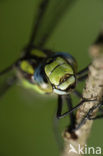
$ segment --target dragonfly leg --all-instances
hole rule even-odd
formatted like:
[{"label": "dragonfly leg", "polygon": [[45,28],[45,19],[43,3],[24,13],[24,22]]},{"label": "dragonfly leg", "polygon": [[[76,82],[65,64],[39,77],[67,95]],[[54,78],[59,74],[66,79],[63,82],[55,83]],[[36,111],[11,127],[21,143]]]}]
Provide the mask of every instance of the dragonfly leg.
[{"label": "dragonfly leg", "polygon": [[79,82],[83,81],[84,80],[88,77],[88,69],[89,65],[77,73],[77,78]]},{"label": "dragonfly leg", "polygon": [[91,108],[90,109],[88,112],[77,126],[75,129],[76,130],[80,129],[82,125],[83,126],[87,120],[88,119],[89,120],[93,120],[103,118],[103,114],[99,115],[95,116],[97,117],[92,117],[92,114],[95,109],[100,108],[103,104],[103,102],[99,104],[95,106],[94,106]]},{"label": "dragonfly leg", "polygon": [[[75,118],[76,120],[74,113],[72,113],[74,112],[70,113],[70,124],[68,128],[68,131],[72,131],[75,127],[75,120],[76,122]],[[67,105],[70,112],[73,108],[72,101],[72,100],[70,96],[71,95],[67,96],[66,97]]]},{"label": "dragonfly leg", "polygon": [[[62,113],[63,101],[63,97],[62,96],[58,96],[58,103],[57,116],[56,115],[57,118],[55,119],[60,119],[62,117]],[[70,118],[70,123],[68,127],[67,126],[67,131],[72,132],[73,129],[75,129],[75,116],[73,112],[72,112],[69,114]],[[73,107],[72,104],[72,100],[70,96],[71,95],[67,96],[66,95],[65,100],[66,100],[69,111],[71,111]],[[56,122],[56,126],[54,127],[57,127],[57,121],[59,120],[55,120]],[[59,129],[57,128],[56,128],[55,129]],[[57,130],[55,130],[55,131],[56,131]],[[58,140],[59,140],[59,139],[58,138]]]},{"label": "dragonfly leg", "polygon": [[73,92],[79,99],[82,98],[82,94],[77,90],[76,90]]},{"label": "dragonfly leg", "polygon": [[[89,117],[87,117],[89,121],[90,120],[94,120],[98,119],[103,118],[103,109],[102,111],[101,106],[103,106],[103,100],[102,102],[93,108],[92,107],[89,113],[91,114],[87,116]],[[101,114],[96,116],[97,117],[92,117],[91,113],[97,108],[99,108],[99,112],[101,112]]]},{"label": "dragonfly leg", "polygon": [[5,94],[7,90],[11,88],[15,82],[16,82],[17,78],[18,77],[14,76],[8,79],[7,80],[1,87],[0,85],[0,97],[1,97]]},{"label": "dragonfly leg", "polygon": [[59,120],[58,120],[61,115],[63,102],[62,96],[59,95],[58,98],[58,105],[57,112],[54,118],[53,123],[53,128],[55,136],[56,141],[60,151],[64,150],[63,149],[63,145],[62,142],[61,135],[59,127]]},{"label": "dragonfly leg", "polygon": [[[80,107],[80,106],[83,105],[84,102],[93,102],[93,101],[96,101],[96,99],[93,100],[90,100],[90,99],[85,99],[85,98],[82,98],[82,100],[76,106],[72,108],[72,110],[70,110],[62,114],[61,114],[61,111],[62,111],[62,103],[59,104],[59,102],[58,102],[58,112],[57,112],[57,117],[59,119],[62,118],[70,114],[70,113],[72,113],[73,111]],[[59,100],[58,101],[59,101]]]},{"label": "dragonfly leg", "polygon": [[78,78],[78,82],[80,82],[84,80],[88,77],[88,73],[79,77]]},{"label": "dragonfly leg", "polygon": [[62,108],[63,104],[63,100],[61,95],[59,95],[58,98],[58,105],[56,118],[57,116],[58,120],[61,116]]},{"label": "dragonfly leg", "polygon": [[81,76],[88,72],[88,70],[89,64],[88,66],[81,70],[76,74],[79,76]]},{"label": "dragonfly leg", "polygon": [[97,117],[93,117],[89,116],[88,119],[90,120],[94,120],[103,118],[103,114],[99,115],[95,116]]},{"label": "dragonfly leg", "polygon": [[[53,127],[55,134],[54,132],[55,136],[55,137],[57,141],[59,148],[59,149],[63,149],[63,147],[60,137],[61,139],[61,134],[60,133],[58,123],[58,118],[59,120],[62,116],[62,112],[63,102],[63,97],[59,95],[58,98],[58,106],[57,111],[56,118],[54,118],[54,127],[53,125],[54,129]],[[68,130],[69,132],[73,130],[75,127],[75,117],[73,113],[73,111],[70,115],[69,113],[70,117],[70,124],[67,128],[67,132]],[[67,103],[67,105],[69,109],[69,111],[72,110],[72,101],[70,96],[66,96],[65,99]]]},{"label": "dragonfly leg", "polygon": [[[58,98],[58,104],[57,113],[56,117],[59,119],[64,117],[64,114],[62,114],[63,101],[62,96],[59,95]],[[67,96],[66,99],[69,110],[70,111],[73,111],[72,110],[72,104],[71,97],[69,96]],[[71,120],[73,116],[73,113],[71,112],[70,115]],[[67,113],[67,115],[68,115],[68,114]],[[66,116],[66,115],[65,114],[65,116]]]},{"label": "dragonfly leg", "polygon": [[[64,117],[64,114],[62,114],[63,100],[62,96],[59,95],[58,98],[58,104],[57,113],[56,117],[59,119]],[[72,111],[72,105],[71,97],[70,96],[66,96],[67,106],[68,104],[69,111],[71,111]],[[73,116],[73,113],[71,112],[70,115],[71,120]],[[67,113],[67,115],[68,115],[68,114]],[[66,116],[66,115],[65,114],[65,116]]]}]

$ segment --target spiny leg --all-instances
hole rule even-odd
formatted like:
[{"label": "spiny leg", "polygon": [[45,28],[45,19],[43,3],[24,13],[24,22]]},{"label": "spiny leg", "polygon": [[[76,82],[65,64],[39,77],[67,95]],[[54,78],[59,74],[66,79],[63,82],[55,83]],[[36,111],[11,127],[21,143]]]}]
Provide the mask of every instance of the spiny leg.
[{"label": "spiny leg", "polygon": [[[59,132],[58,119],[60,119],[62,111],[63,103],[63,97],[59,95],[58,98],[58,105],[56,117],[54,123],[54,127],[55,137],[59,146],[60,150],[64,149],[63,148],[63,145],[60,138]],[[70,117],[70,126],[68,126],[67,131],[72,132],[72,131],[75,127],[75,117],[73,113],[73,111],[70,115],[69,113]],[[69,109],[69,111],[72,110],[72,104],[71,97],[70,96],[66,96],[65,99],[67,103],[67,105]]]},{"label": "spiny leg", "polygon": [[87,119],[91,120],[102,119],[103,118],[103,114],[99,114],[101,115],[97,115],[97,116],[93,118],[94,117],[90,117]]},{"label": "spiny leg", "polygon": [[[59,146],[60,150],[64,149],[63,148],[63,147],[60,137],[59,132],[58,119],[60,119],[62,115],[63,100],[63,98],[60,94],[58,97],[58,104],[56,117],[54,121],[54,127],[55,137]],[[68,126],[67,131],[71,132],[70,131],[72,132],[73,129],[75,129],[75,117],[72,111],[69,115],[70,115],[70,126]],[[72,104],[71,97],[70,96],[66,96],[65,99],[67,103],[67,105],[69,109],[69,111],[71,111],[73,107],[72,108]]]},{"label": "spiny leg", "polygon": [[[73,112],[71,113],[70,114],[70,126],[69,124],[68,130],[69,132],[73,130],[75,127],[75,116]],[[65,97],[67,98],[66,99],[69,110],[70,112],[73,108],[72,104],[72,100],[70,96],[70,95]]]},{"label": "spiny leg", "polygon": [[[58,133],[59,132],[58,128],[59,130],[58,125],[58,119],[60,119],[62,115],[63,100],[63,97],[59,95],[58,98],[58,104],[56,117],[55,124],[55,128],[54,126],[55,130],[54,128],[55,131],[57,142],[59,142],[59,147],[62,147],[61,144]],[[75,117],[73,113],[73,111],[70,115],[69,113],[70,117],[70,122],[71,122],[69,127],[68,127],[67,131],[70,131],[68,132],[73,131],[71,130],[75,128]],[[67,105],[69,109],[70,112],[72,109],[72,104],[71,97],[70,96],[66,96],[65,98],[67,103]]]},{"label": "spiny leg", "polygon": [[89,64],[88,66],[81,70],[77,73],[77,76],[81,76],[88,72],[88,70]]},{"label": "spiny leg", "polygon": [[93,111],[99,108],[103,105],[103,101],[102,103],[98,103],[100,104],[94,106],[91,108],[90,109],[88,112],[77,126],[75,129],[75,131],[81,128],[81,125],[82,127],[85,123],[87,119],[90,120],[98,119],[102,117],[103,117],[102,115],[100,116],[92,117],[92,115]]},{"label": "spiny leg", "polygon": [[[101,106],[103,106],[103,100],[102,102],[93,108],[92,107],[89,113],[90,115],[88,115],[88,120],[94,120],[98,119],[103,118],[103,109],[101,109]],[[91,115],[93,111],[96,109],[99,108],[98,112],[99,110],[101,113],[102,114],[95,116],[97,117],[92,117],[92,115]]]},{"label": "spiny leg", "polygon": [[88,77],[88,73],[84,75],[79,77],[78,77],[77,81],[78,79],[78,82],[80,82],[84,80]]},{"label": "spiny leg", "polygon": [[61,116],[62,108],[63,104],[63,100],[61,95],[58,95],[58,105],[56,118],[57,116],[58,120]]},{"label": "spiny leg", "polygon": [[[101,107],[100,106],[99,111],[101,114],[98,115],[94,118],[92,119],[94,120],[103,118],[103,108]],[[103,106],[103,102],[102,100],[102,104]]]},{"label": "spiny leg", "polygon": [[[62,96],[59,95],[58,98],[58,105],[56,118],[57,117],[58,119],[62,118],[65,113],[63,115],[62,112],[63,103]],[[67,105],[69,109],[70,110],[67,112],[72,112],[68,114],[70,114],[70,118],[74,123],[74,119],[73,110],[72,103],[70,95],[66,96],[65,100],[66,98]],[[72,123],[71,122],[71,124],[72,124]]]},{"label": "spiny leg", "polygon": [[58,101],[57,112],[55,116],[54,117],[53,124],[53,128],[55,136],[56,141],[60,151],[64,150],[63,149],[63,144],[61,138],[61,136],[59,128],[59,122],[58,117],[60,113],[62,110],[62,105],[63,101],[62,96],[58,96]]},{"label": "spiny leg", "polygon": [[83,69],[76,74],[77,75],[77,79],[79,83],[80,82],[84,80],[88,77],[88,73],[89,65]]},{"label": "spiny leg", "polygon": [[60,107],[58,103],[58,111],[59,109],[57,116],[58,119],[62,118],[68,115],[74,111],[78,108],[85,102],[89,102],[96,101],[95,99],[93,100],[83,98],[75,107],[73,107],[71,111],[68,111],[62,114],[61,115],[62,108],[62,104],[60,102]]},{"label": "spiny leg", "polygon": [[73,92],[79,99],[82,98],[82,94],[77,90],[76,90]]},{"label": "spiny leg", "polygon": [[7,79],[7,81],[1,86],[0,87],[0,98],[5,94],[7,90],[11,88],[16,81],[17,79],[17,77],[15,76],[12,77]]}]

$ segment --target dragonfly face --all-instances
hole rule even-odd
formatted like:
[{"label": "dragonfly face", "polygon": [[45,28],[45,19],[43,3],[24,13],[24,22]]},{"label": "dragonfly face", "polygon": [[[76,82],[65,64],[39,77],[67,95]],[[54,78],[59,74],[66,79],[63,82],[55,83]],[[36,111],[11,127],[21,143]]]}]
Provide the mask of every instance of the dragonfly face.
[{"label": "dragonfly face", "polygon": [[[52,53],[50,57],[45,55],[45,52],[41,50],[36,49],[32,49],[34,50],[31,50],[30,56],[25,59],[22,60],[17,67],[21,76],[22,84],[27,87],[27,86],[34,89],[35,90],[40,93],[54,93],[59,95],[63,95],[71,93],[74,88],[75,88],[76,84],[76,73],[75,75],[76,70],[75,66],[76,62],[72,56],[66,53],[60,53],[62,52],[56,53]],[[37,61],[38,59],[39,61],[39,62]]]}]

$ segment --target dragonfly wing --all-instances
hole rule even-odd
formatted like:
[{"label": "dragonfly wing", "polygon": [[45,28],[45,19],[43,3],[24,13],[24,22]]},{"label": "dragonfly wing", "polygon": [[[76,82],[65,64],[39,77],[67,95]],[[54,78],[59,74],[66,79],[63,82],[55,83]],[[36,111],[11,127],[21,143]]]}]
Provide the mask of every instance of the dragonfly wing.
[{"label": "dragonfly wing", "polygon": [[61,18],[66,11],[68,7],[69,9],[70,7],[73,3],[74,2],[76,2],[76,0],[42,0],[42,1],[39,7],[38,6],[38,10],[37,15],[34,21],[33,30],[30,40],[29,46],[30,45],[35,45],[36,47],[40,47],[40,48],[44,46],[47,41],[52,33],[54,28],[55,28]]},{"label": "dragonfly wing", "polygon": [[11,76],[13,77],[10,77],[4,82],[1,84],[0,82],[0,98],[13,86],[16,82],[17,81],[17,77],[15,76]]}]

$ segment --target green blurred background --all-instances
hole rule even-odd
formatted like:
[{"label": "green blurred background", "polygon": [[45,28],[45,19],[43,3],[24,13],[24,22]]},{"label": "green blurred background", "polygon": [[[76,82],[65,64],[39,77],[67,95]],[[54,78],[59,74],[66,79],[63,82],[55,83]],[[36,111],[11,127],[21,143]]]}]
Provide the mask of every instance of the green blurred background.
[{"label": "green blurred background", "polygon": [[[56,110],[57,105],[57,101],[56,97],[45,97],[34,94],[34,95],[19,86],[13,86],[13,88],[8,91],[3,98],[0,99],[0,156],[50,156],[59,156],[59,152],[58,148],[53,131],[53,120],[54,114]],[[65,15],[62,19],[59,24],[56,28],[47,44],[47,47],[57,50],[62,51],[66,51],[70,53],[77,59],[79,68],[80,69],[87,65],[91,61],[88,53],[88,49],[95,39],[100,30],[103,23],[103,0],[78,0],[71,9],[70,11],[67,11]],[[0,0],[0,70],[6,67],[16,60],[20,55],[21,50],[27,43],[29,39],[32,24],[33,20],[34,11],[37,7],[39,0]],[[92,132],[88,142],[88,146],[99,146],[103,148],[103,133],[103,121],[99,120],[94,122]],[[61,129],[63,130],[67,124],[69,118],[66,118],[61,120]],[[76,102],[76,100],[73,101]]]}]

